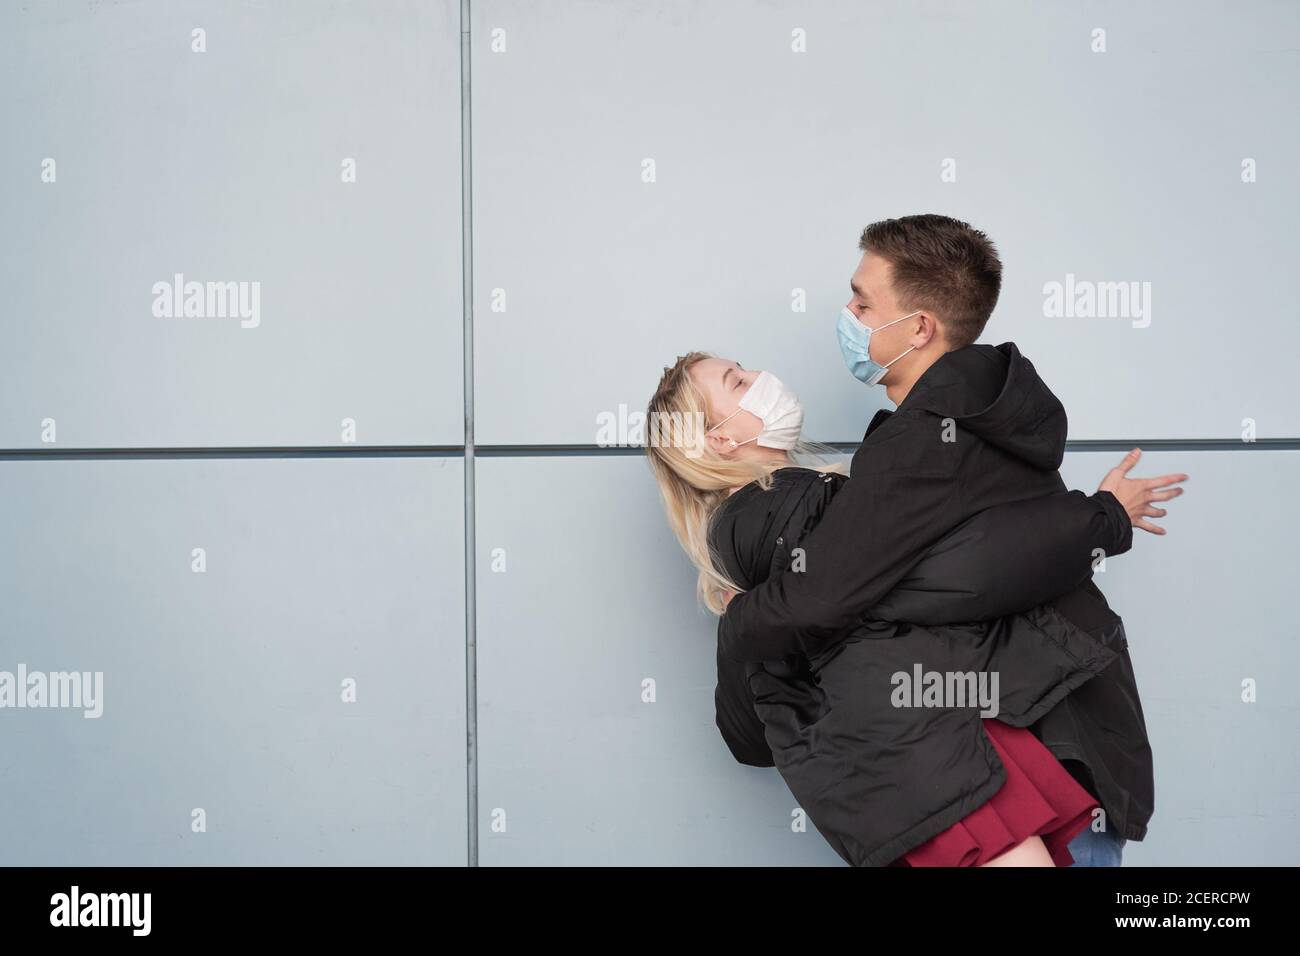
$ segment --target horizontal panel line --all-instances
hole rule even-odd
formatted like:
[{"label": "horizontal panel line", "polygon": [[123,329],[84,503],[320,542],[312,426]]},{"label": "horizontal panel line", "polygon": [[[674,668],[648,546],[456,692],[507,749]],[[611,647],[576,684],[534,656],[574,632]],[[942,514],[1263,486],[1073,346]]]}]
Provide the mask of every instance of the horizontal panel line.
[{"label": "horizontal panel line", "polygon": [[[1144,440],[1109,439],[1066,441],[1066,450],[1076,452],[1099,451],[1127,451],[1135,447],[1148,451],[1193,450],[1230,450],[1248,449],[1271,450],[1300,450],[1300,439],[1258,439],[1254,442],[1247,443],[1234,439],[1160,439]],[[644,455],[644,448],[640,446],[617,447],[575,444],[499,445],[475,444],[475,455],[488,457],[611,456]],[[851,453],[856,451],[861,442],[821,442],[825,446],[840,452]]]},{"label": "horizontal panel line", "polygon": [[[0,460],[137,459],[317,458],[411,457],[418,458],[462,458],[465,448],[460,445],[350,445],[346,446],[284,446],[153,448],[40,448],[0,450]],[[1137,447],[1150,451],[1201,451],[1300,450],[1300,439],[1269,438],[1248,442],[1230,439],[1079,440],[1066,442],[1067,452],[1124,451]],[[641,456],[645,450],[638,446],[603,446],[592,444],[548,444],[486,445],[474,444],[474,457],[508,457]],[[837,451],[851,453],[857,449],[859,442],[825,443]]]},{"label": "horizontal panel line", "polygon": [[1288,438],[1258,439],[1252,442],[1245,442],[1239,439],[1175,439],[1139,440],[1115,440],[1109,439],[1066,441],[1066,451],[1082,452],[1093,451],[1127,451],[1137,447],[1145,451],[1181,451],[1292,450],[1300,450],[1300,439]]},{"label": "horizontal panel line", "polygon": [[79,459],[158,459],[293,458],[412,457],[436,458],[463,457],[464,449],[462,445],[401,446],[285,446],[154,448],[85,448],[0,450],[0,460]]}]

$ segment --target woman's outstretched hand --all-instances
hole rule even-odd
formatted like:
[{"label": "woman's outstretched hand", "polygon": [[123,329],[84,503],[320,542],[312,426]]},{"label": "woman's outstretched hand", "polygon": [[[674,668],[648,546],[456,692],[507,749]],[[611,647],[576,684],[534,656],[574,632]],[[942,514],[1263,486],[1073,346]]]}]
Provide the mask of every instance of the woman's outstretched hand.
[{"label": "woman's outstretched hand", "polygon": [[1165,501],[1181,495],[1184,489],[1172,486],[1188,480],[1187,474],[1171,474],[1155,478],[1128,478],[1127,473],[1140,461],[1141,449],[1135,448],[1127,454],[1120,464],[1110,470],[1099,486],[1098,491],[1110,491],[1126,510],[1133,526],[1154,534],[1163,535],[1167,531],[1145,519],[1152,517],[1165,517],[1167,510],[1153,506],[1155,502]]}]

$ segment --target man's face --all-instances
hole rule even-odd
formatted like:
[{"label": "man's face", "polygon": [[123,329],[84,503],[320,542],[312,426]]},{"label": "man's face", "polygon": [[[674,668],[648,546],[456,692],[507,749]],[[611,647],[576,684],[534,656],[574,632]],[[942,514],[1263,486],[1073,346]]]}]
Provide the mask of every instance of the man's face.
[{"label": "man's face", "polygon": [[847,305],[863,325],[874,330],[869,344],[872,359],[881,364],[888,362],[909,347],[913,323],[900,322],[884,329],[880,328],[908,313],[896,301],[892,283],[892,268],[887,260],[865,252],[851,280],[852,296]]}]

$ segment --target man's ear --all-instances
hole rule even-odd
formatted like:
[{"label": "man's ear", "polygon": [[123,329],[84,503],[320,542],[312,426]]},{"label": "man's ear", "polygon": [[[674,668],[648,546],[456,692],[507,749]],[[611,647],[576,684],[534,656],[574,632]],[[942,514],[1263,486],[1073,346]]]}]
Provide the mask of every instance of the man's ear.
[{"label": "man's ear", "polygon": [[942,351],[948,351],[946,341],[941,324],[933,314],[927,311],[923,311],[916,317],[922,321],[916,335],[921,340],[917,347],[919,348],[928,346],[932,343]]}]

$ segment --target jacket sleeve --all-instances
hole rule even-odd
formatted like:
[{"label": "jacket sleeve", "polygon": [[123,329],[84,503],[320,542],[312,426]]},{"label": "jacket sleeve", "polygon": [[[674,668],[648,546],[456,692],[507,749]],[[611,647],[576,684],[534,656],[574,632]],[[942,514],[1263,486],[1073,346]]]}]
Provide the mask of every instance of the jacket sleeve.
[{"label": "jacket sleeve", "polygon": [[1108,556],[1124,553],[1132,546],[1132,525],[1121,503],[1108,491],[1088,496],[1078,490],[985,509],[943,537],[887,596],[868,612],[872,618],[923,625],[984,621],[1019,613],[1059,598],[1090,578],[1094,560],[1101,554]]},{"label": "jacket sleeve", "polygon": [[968,516],[960,511],[961,494],[955,483],[958,451],[953,446],[923,438],[902,413],[896,413],[874,433],[873,449],[861,475],[856,458],[853,475],[829,502],[816,527],[797,544],[803,553],[801,562],[732,599],[718,629],[722,654],[743,661],[775,660],[799,653],[811,659],[833,645],[900,581],[931,546]]},{"label": "jacket sleeve", "polygon": [[749,665],[724,657],[719,650],[717,657],[717,685],[715,691],[716,724],[733,756],[739,763],[759,767],[773,767],[775,762],[765,736],[764,726],[756,713],[747,677]]},{"label": "jacket sleeve", "polygon": [[[897,411],[879,430],[865,472],[856,471],[829,503],[816,528],[798,543],[804,551],[800,567],[790,569],[733,598],[720,622],[719,641],[722,654],[735,660],[762,661],[800,654],[813,659],[835,644],[911,572],[917,563],[941,538],[971,516],[963,511],[957,473],[958,460],[955,445],[928,440],[928,429]],[[1042,517],[1024,520],[1026,541],[1045,533]],[[1091,497],[1115,519],[1118,504],[1109,493],[1099,493]],[[1071,552],[1075,560],[1091,560],[1091,554],[1082,549]],[[1021,577],[1034,577],[1044,569],[1035,567]],[[1057,574],[1049,574],[1048,587],[1056,587]]]}]

